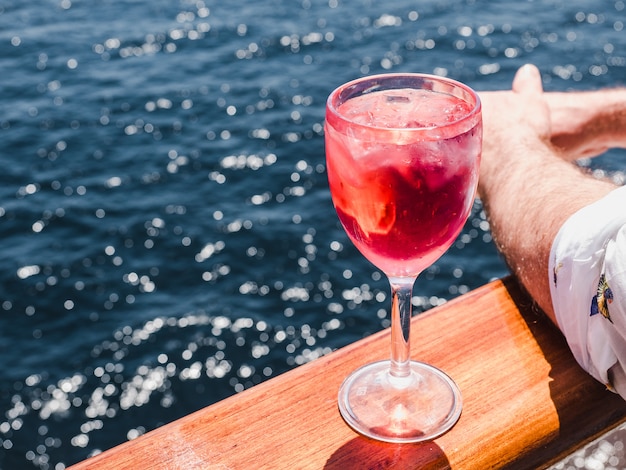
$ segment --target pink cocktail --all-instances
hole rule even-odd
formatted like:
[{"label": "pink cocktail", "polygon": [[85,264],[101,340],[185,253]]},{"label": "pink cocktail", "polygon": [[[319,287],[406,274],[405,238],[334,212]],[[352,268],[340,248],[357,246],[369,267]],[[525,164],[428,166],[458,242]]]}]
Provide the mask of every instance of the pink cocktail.
[{"label": "pink cocktail", "polygon": [[430,439],[446,431],[457,421],[461,411],[461,398],[457,387],[447,375],[429,365],[409,360],[409,331],[412,289],[416,277],[443,254],[455,240],[469,215],[476,191],[482,139],[482,129],[479,98],[469,87],[449,79],[419,74],[390,74],[363,78],[341,86],[330,95],[327,104],[325,133],[328,178],[332,197],[338,216],[349,237],[362,254],[389,277],[392,289],[392,337],[391,360],[365,366],[346,379],[340,391],[339,406],[343,417],[354,429],[369,437],[392,442],[415,442]]}]

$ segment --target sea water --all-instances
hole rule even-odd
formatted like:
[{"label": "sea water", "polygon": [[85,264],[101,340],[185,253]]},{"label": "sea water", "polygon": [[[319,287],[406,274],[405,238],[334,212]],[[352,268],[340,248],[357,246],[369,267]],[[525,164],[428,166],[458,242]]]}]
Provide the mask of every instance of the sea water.
[{"label": "sea water", "polygon": [[[336,86],[363,75],[390,72],[423,72],[449,76],[481,91],[509,87],[516,68],[529,61],[538,64],[548,90],[589,89],[623,83],[626,76],[625,7],[623,0],[574,0],[518,1],[457,0],[376,2],[372,0],[234,0],[229,2],[206,0],[1,0],[0,5],[0,411],[0,469],[61,469],[388,326],[389,293],[385,277],[356,252],[338,223],[330,200],[325,171],[323,128],[325,99]],[[418,279],[414,294],[415,311],[421,312],[509,273],[494,247],[480,202],[475,203],[471,217],[452,248]],[[589,164],[622,182],[623,153],[613,152]]]}]

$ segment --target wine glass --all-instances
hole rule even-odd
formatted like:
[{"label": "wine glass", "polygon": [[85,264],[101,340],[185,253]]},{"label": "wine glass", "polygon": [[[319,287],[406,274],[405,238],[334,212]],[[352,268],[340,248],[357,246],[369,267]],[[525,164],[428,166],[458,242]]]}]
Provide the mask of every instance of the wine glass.
[{"label": "wine glass", "polygon": [[476,192],[482,141],[481,103],[477,95],[469,86],[447,78],[423,74],[401,73],[364,77],[342,85],[331,93],[327,100],[325,130],[327,171],[332,200],[339,218],[350,239],[362,254],[386,275],[391,285],[391,358],[387,360],[366,365],[353,372],[343,383],[339,392],[339,409],[344,420],[357,432],[374,439],[398,443],[430,440],[449,430],[461,416],[462,400],[458,387],[448,375],[433,366],[410,359],[410,329],[412,290],[418,275],[440,257],[456,239],[469,215]]}]

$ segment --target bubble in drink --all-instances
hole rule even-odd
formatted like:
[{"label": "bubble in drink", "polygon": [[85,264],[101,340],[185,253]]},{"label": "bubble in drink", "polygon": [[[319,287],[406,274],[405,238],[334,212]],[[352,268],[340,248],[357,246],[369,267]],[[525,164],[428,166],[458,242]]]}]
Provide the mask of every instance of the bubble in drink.
[{"label": "bubble in drink", "polygon": [[407,96],[401,96],[393,94],[392,96],[391,94],[387,96],[387,102],[401,102],[406,103],[410,102],[410,98]]}]

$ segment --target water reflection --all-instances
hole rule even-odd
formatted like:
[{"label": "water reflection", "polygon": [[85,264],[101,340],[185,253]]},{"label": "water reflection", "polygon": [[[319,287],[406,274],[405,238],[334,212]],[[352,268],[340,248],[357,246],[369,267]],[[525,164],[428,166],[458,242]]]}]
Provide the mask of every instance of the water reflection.
[{"label": "water reflection", "polygon": [[[0,7],[0,64],[7,72],[0,80],[0,159],[4,170],[0,175],[0,332],[3,375],[0,384],[0,467],[58,469],[131,438],[387,326],[388,288],[384,277],[358,255],[339,226],[327,192],[322,131],[325,98],[333,87],[362,74],[407,70],[449,75],[482,90],[507,87],[517,67],[528,60],[540,65],[548,89],[593,88],[623,81],[626,62],[622,40],[624,1],[529,2],[441,1],[427,3],[317,0],[218,3],[206,1],[80,2],[61,0],[36,6],[11,0]],[[423,274],[416,286],[414,303],[420,312],[507,273],[495,251],[481,205],[476,203],[470,220],[449,253]],[[624,182],[620,154],[610,154],[601,163],[611,177]]]}]

